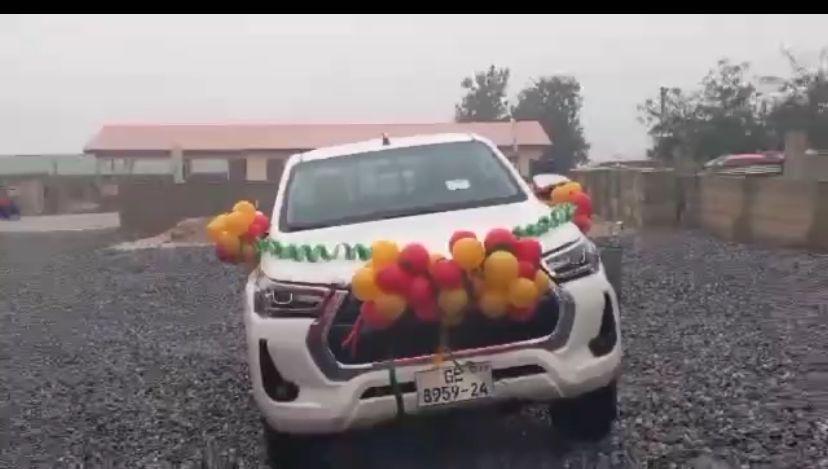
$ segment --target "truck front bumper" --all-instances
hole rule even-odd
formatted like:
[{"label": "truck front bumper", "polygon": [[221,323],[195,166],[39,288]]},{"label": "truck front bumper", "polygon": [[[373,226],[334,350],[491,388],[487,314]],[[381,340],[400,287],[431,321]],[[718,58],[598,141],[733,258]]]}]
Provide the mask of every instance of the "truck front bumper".
[{"label": "truck front bumper", "polygon": [[[254,398],[269,425],[278,431],[301,434],[338,433],[349,429],[370,426],[396,418],[398,411],[395,396],[391,392],[389,371],[385,363],[352,369],[338,364],[332,365],[319,355],[325,351],[314,345],[314,336],[322,331],[324,321],[302,318],[263,319],[252,310],[253,285],[248,283],[244,312],[250,369]],[[572,309],[569,319],[562,316],[555,331],[543,340],[498,347],[456,352],[457,359],[490,362],[495,380],[494,396],[471,404],[487,405],[505,401],[543,401],[574,397],[607,385],[620,375],[622,351],[619,326],[619,310],[616,296],[601,267],[597,273],[568,282],[561,287]],[[434,367],[431,357],[395,361],[395,371],[406,415],[433,411],[434,407],[423,411],[417,408],[417,396],[414,387],[415,373]],[[289,402],[277,402],[268,394],[263,383],[262,356],[265,352],[283,380],[296,384],[299,393]],[[612,349],[596,356],[588,344],[601,333],[601,323],[611,314],[614,339]]]}]

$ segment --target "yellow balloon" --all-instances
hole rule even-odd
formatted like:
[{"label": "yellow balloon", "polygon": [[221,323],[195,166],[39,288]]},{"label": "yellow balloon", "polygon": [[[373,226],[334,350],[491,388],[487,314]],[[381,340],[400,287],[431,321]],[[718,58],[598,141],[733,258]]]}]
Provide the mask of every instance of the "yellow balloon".
[{"label": "yellow balloon", "polygon": [[215,243],[218,242],[219,236],[221,232],[226,230],[226,214],[220,214],[211,220],[206,227],[206,230],[208,238]]},{"label": "yellow balloon", "polygon": [[464,288],[455,288],[457,289],[444,290],[439,293],[438,298],[438,305],[445,314],[447,316],[456,316],[460,315],[468,303],[468,294]]},{"label": "yellow balloon", "polygon": [[509,303],[519,308],[526,308],[532,306],[537,301],[538,295],[538,290],[533,281],[525,278],[519,278],[510,283],[509,289]]},{"label": "yellow balloon", "polygon": [[375,299],[374,302],[377,313],[386,318],[390,322],[394,322],[402,315],[406,308],[406,301],[401,295],[380,293]]},{"label": "yellow balloon", "polygon": [[225,231],[238,236],[246,232],[249,226],[248,216],[242,212],[234,211],[226,216],[225,223]]},{"label": "yellow balloon", "polygon": [[535,276],[534,283],[538,291],[538,295],[543,295],[550,291],[552,286],[552,281],[546,272],[539,268]]},{"label": "yellow balloon", "polygon": [[238,256],[240,252],[240,240],[238,236],[234,234],[227,231],[224,231],[220,233],[217,243],[220,246],[229,254],[234,256]]},{"label": "yellow balloon", "polygon": [[371,249],[371,254],[373,267],[378,270],[383,267],[388,265],[396,261],[399,255],[399,249],[395,242],[383,240],[372,242]]},{"label": "yellow balloon", "polygon": [[462,268],[468,271],[478,268],[485,258],[485,249],[482,243],[476,239],[471,237],[458,239],[451,248],[453,258]]},{"label": "yellow balloon", "polygon": [[375,272],[373,268],[369,267],[362,267],[355,272],[351,284],[354,295],[361,301],[371,301],[376,299],[381,292],[375,282]]},{"label": "yellow balloon", "polygon": [[251,215],[255,216],[256,208],[250,201],[243,200],[236,203],[233,207],[232,211],[238,211],[253,214]]},{"label": "yellow balloon", "polygon": [[512,254],[505,251],[496,251],[489,255],[484,262],[484,277],[487,286],[494,289],[504,289],[508,287],[512,281],[518,277],[518,259]]},{"label": "yellow balloon", "polygon": [[482,314],[491,319],[496,319],[502,317],[507,311],[509,301],[506,294],[499,290],[486,290],[480,298],[478,305]]}]

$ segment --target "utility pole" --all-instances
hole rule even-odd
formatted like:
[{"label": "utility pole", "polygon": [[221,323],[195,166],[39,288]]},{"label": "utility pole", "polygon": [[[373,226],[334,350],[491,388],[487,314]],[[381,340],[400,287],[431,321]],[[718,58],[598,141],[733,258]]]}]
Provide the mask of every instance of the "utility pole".
[{"label": "utility pole", "polygon": [[660,118],[663,124],[664,117],[665,119],[666,107],[665,109],[666,103],[666,97],[668,89],[664,86],[660,87]]},{"label": "utility pole", "polygon": [[[666,103],[667,88],[661,85],[660,90],[660,107],[659,124],[661,128],[659,134],[659,139],[662,139],[664,136],[665,129]],[[662,161],[669,159],[669,155],[662,155]],[[658,146],[664,151],[662,144]]]}]

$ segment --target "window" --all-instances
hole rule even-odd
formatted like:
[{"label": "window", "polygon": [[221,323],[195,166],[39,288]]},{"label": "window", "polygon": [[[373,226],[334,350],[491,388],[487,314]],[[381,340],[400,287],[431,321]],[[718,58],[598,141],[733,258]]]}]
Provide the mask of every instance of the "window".
[{"label": "window", "polygon": [[280,223],[282,231],[290,231],[419,214],[478,207],[525,200],[526,196],[520,189],[511,174],[486,145],[479,142],[455,142],[385,150],[299,163],[293,167],[288,183]]}]

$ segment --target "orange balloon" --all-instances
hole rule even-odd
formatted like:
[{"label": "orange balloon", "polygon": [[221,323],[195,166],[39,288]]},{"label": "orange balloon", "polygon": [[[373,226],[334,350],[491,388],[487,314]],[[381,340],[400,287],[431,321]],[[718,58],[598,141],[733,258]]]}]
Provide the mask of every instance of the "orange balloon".
[{"label": "orange balloon", "polygon": [[551,200],[552,204],[568,203],[572,201],[571,198],[575,193],[584,192],[579,182],[571,181],[556,187],[551,193]]},{"label": "orange balloon", "polygon": [[506,289],[514,279],[518,277],[519,269],[519,264],[517,258],[511,253],[504,251],[496,251],[489,255],[484,262],[484,276],[486,284],[489,288],[498,289]]},{"label": "orange balloon", "polygon": [[221,232],[226,230],[226,214],[220,214],[211,220],[206,227],[206,232],[209,239],[214,243],[218,242],[219,236]]},{"label": "orange balloon", "polygon": [[246,227],[245,231],[246,233],[253,221],[256,217],[256,215],[255,211],[251,212],[250,211],[246,211],[240,210],[242,211],[234,211],[234,212],[242,214]]},{"label": "orange balloon", "polygon": [[485,249],[482,243],[476,239],[470,238],[461,238],[454,243],[451,250],[453,258],[463,269],[468,271],[478,268],[485,258]]},{"label": "orange balloon", "polygon": [[252,219],[249,215],[244,212],[234,211],[226,216],[225,223],[225,231],[235,235],[239,236],[246,232]]},{"label": "orange balloon", "polygon": [[371,255],[373,267],[378,270],[396,261],[399,256],[399,247],[393,241],[379,240],[372,243],[371,248]]},{"label": "orange balloon", "polygon": [[238,236],[227,231],[222,231],[219,235],[217,243],[220,246],[229,254],[237,257],[240,252],[240,248],[241,244]]},{"label": "orange balloon", "polygon": [[236,203],[233,207],[233,211],[239,211],[247,213],[251,213],[255,216],[256,209],[254,205],[250,202],[245,200],[243,200]]},{"label": "orange balloon", "polygon": [[579,183],[575,181],[571,181],[561,185],[571,194],[577,192],[583,192],[583,188],[580,183]]},{"label": "orange balloon", "polygon": [[561,185],[552,190],[550,196],[550,200],[553,205],[559,204],[567,202],[568,198],[568,191]]},{"label": "orange balloon", "polygon": [[525,278],[519,278],[510,283],[509,289],[509,303],[518,308],[527,308],[533,305],[537,301],[538,295],[538,290],[533,281]]},{"label": "orange balloon", "polygon": [[375,270],[371,267],[364,267],[357,270],[352,278],[351,284],[354,295],[361,301],[370,301],[374,300],[379,296],[381,292],[375,281]]},{"label": "orange balloon", "polygon": [[549,277],[548,274],[541,269],[537,270],[534,280],[534,283],[540,296],[550,291],[552,286],[552,281]]}]

